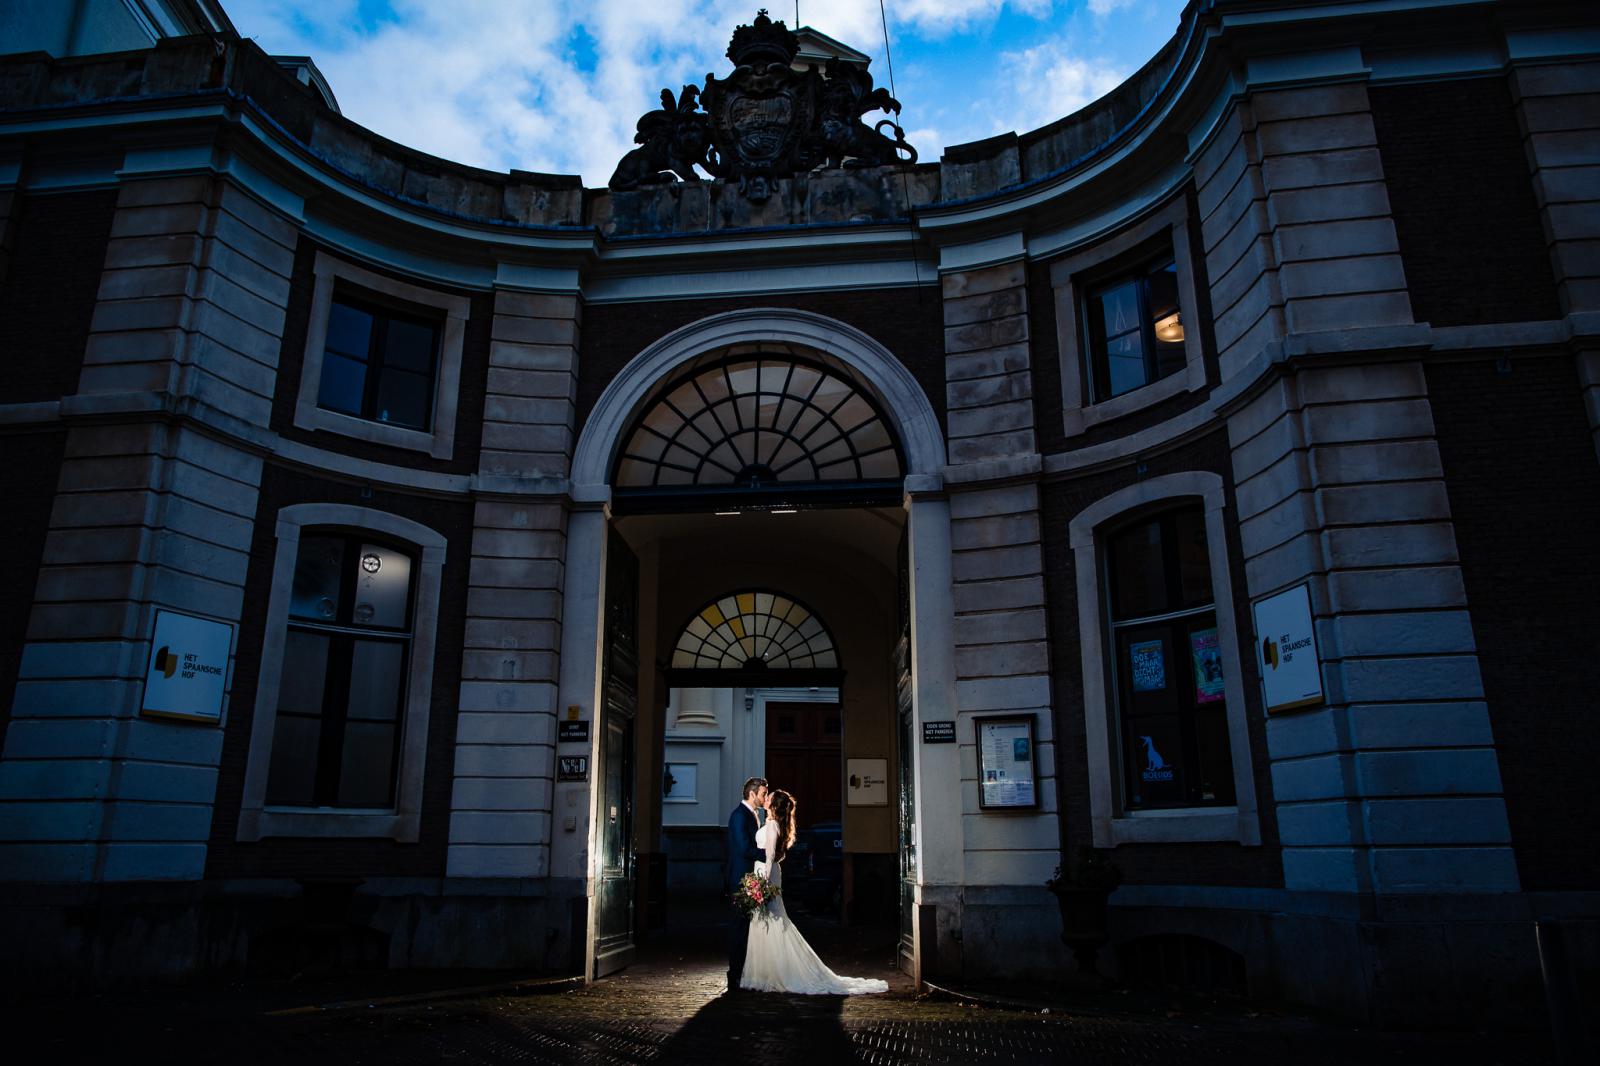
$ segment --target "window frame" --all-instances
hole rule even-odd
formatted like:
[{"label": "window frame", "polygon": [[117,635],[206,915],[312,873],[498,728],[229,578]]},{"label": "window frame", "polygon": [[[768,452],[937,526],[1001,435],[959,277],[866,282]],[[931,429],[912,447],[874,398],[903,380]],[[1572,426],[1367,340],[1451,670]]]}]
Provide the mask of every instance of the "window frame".
[{"label": "window frame", "polygon": [[[1181,194],[1144,219],[1113,236],[1053,263],[1050,274],[1055,300],[1064,435],[1071,437],[1099,424],[1131,414],[1182,393],[1200,391],[1207,385],[1195,268],[1189,237],[1187,199]],[[1176,269],[1179,307],[1185,326],[1184,369],[1097,403],[1092,398],[1092,355],[1088,349],[1087,302],[1091,292],[1118,278],[1128,276],[1136,266],[1165,260],[1169,252]],[[1125,258],[1141,252],[1136,264],[1124,262]]]},{"label": "window frame", "polygon": [[[367,508],[336,504],[317,503],[285,506],[277,513],[276,545],[237,839],[254,842],[265,837],[373,837],[413,843],[419,839],[426,746],[431,707],[440,593],[447,542],[441,534],[412,520]],[[405,670],[393,808],[361,808],[267,806],[265,801],[295,571],[303,532],[323,530],[369,535],[401,545],[414,559],[410,657]]]},{"label": "window frame", "polygon": [[[300,429],[329,432],[388,446],[427,453],[435,459],[453,458],[460,376],[465,330],[471,304],[467,296],[443,293],[379,275],[318,250],[313,269],[315,279],[301,377],[293,424]],[[336,288],[342,283],[419,310],[410,312],[414,317],[432,320],[443,314],[438,326],[438,347],[435,356],[434,387],[429,430],[422,430],[372,420],[319,406],[327,328]],[[396,314],[404,318],[408,312],[397,307]],[[354,304],[374,303],[357,297]]]},{"label": "window frame", "polygon": [[[1074,558],[1082,670],[1092,838],[1096,847],[1112,847],[1126,843],[1225,841],[1258,846],[1261,841],[1248,722],[1245,684],[1227,545],[1225,490],[1221,476],[1207,471],[1188,471],[1159,476],[1118,490],[1085,508],[1070,523],[1069,536]],[[1114,680],[1111,586],[1108,573],[1107,537],[1135,519],[1190,504],[1198,497],[1204,513],[1215,616],[1224,671],[1225,702],[1235,797],[1234,805],[1129,809],[1124,802],[1122,732]]]},{"label": "window frame", "polygon": [[[346,562],[355,560],[360,545],[369,544],[407,559],[408,565],[404,626],[363,625],[352,617],[357,579],[355,573],[340,574],[340,609],[333,620],[315,619],[291,613],[286,623],[289,634],[297,632],[322,635],[329,642],[324,671],[322,705],[314,716],[297,711],[288,716],[315,719],[321,726],[316,765],[313,769],[313,792],[338,793],[344,783],[332,767],[342,764],[345,745],[344,729],[351,720],[348,706],[340,707],[339,691],[348,697],[358,642],[399,645],[401,653],[400,683],[407,677],[412,653],[416,558],[409,547],[397,546],[363,531],[322,528],[302,531],[302,545],[307,535],[338,540]],[[401,711],[405,696],[403,684],[397,684],[394,744],[389,759],[389,790],[392,796],[398,779],[399,761],[405,722]],[[312,803],[316,808],[363,809],[362,804]],[[286,713],[281,706],[274,711],[281,719]],[[268,787],[271,792],[272,776],[269,759]],[[297,804],[278,804],[274,806],[301,806]],[[330,734],[335,740],[328,745]]]}]

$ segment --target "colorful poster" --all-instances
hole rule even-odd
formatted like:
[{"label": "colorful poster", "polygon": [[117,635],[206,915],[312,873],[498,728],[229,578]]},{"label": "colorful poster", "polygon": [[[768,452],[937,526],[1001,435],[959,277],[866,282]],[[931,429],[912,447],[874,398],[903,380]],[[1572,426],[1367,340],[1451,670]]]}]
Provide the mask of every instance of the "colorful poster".
[{"label": "colorful poster", "polygon": [[1217,629],[1213,627],[1191,633],[1191,646],[1196,686],[1196,702],[1202,704],[1223,700],[1225,693]]},{"label": "colorful poster", "polygon": [[1166,686],[1166,679],[1163,642],[1159,640],[1132,643],[1129,647],[1134,691],[1146,692],[1163,690]]}]

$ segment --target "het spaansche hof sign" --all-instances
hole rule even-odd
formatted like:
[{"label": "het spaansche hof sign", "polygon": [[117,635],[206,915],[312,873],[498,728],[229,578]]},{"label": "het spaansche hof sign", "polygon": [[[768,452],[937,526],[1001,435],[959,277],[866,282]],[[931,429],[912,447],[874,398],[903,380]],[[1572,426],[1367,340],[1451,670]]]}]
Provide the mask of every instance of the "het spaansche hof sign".
[{"label": "het spaansche hof sign", "polygon": [[751,24],[737,27],[726,53],[736,68],[725,80],[708,73],[703,88],[686,84],[675,98],[669,88],[661,90],[662,107],[639,118],[634,140],[639,146],[623,156],[609,182],[611,190],[626,191],[652,185],[702,181],[696,166],[713,177],[736,183],[746,199],[761,203],[770,197],[774,180],[815,169],[917,162],[917,151],[905,141],[903,129],[890,117],[869,125],[863,117],[876,111],[898,114],[902,107],[884,88],[874,88],[872,75],[851,62],[829,57],[820,73],[814,63],[795,69],[800,42],[781,20],[773,22],[763,8]]}]

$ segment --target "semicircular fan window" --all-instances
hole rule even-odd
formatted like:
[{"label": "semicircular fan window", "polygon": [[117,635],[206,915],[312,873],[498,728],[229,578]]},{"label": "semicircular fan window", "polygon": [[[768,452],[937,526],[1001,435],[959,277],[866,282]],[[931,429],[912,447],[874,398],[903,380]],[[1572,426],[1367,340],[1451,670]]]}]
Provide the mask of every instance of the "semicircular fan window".
[{"label": "semicircular fan window", "polygon": [[760,488],[805,482],[898,482],[903,470],[897,441],[880,407],[847,367],[820,353],[785,345],[741,345],[702,359],[662,388],[637,420],[619,457],[613,483],[616,489]]},{"label": "semicircular fan window", "polygon": [[671,667],[681,669],[790,669],[837,668],[838,658],[831,635],[818,617],[805,606],[782,594],[768,591],[744,591],[727,594],[702,608],[681,633],[673,652]]}]

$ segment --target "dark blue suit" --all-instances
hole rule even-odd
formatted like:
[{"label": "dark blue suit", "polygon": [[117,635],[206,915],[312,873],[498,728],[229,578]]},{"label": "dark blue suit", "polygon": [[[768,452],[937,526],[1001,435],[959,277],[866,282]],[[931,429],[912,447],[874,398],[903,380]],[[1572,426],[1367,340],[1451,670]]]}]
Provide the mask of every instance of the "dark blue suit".
[{"label": "dark blue suit", "polygon": [[[755,862],[765,858],[765,852],[757,846],[755,837],[758,826],[756,814],[742,803],[730,813],[726,842],[725,889],[729,898],[736,891],[744,874],[751,871]],[[729,968],[728,973],[728,988],[733,991],[739,987],[747,947],[750,922],[743,912],[731,908],[728,941]]]}]

